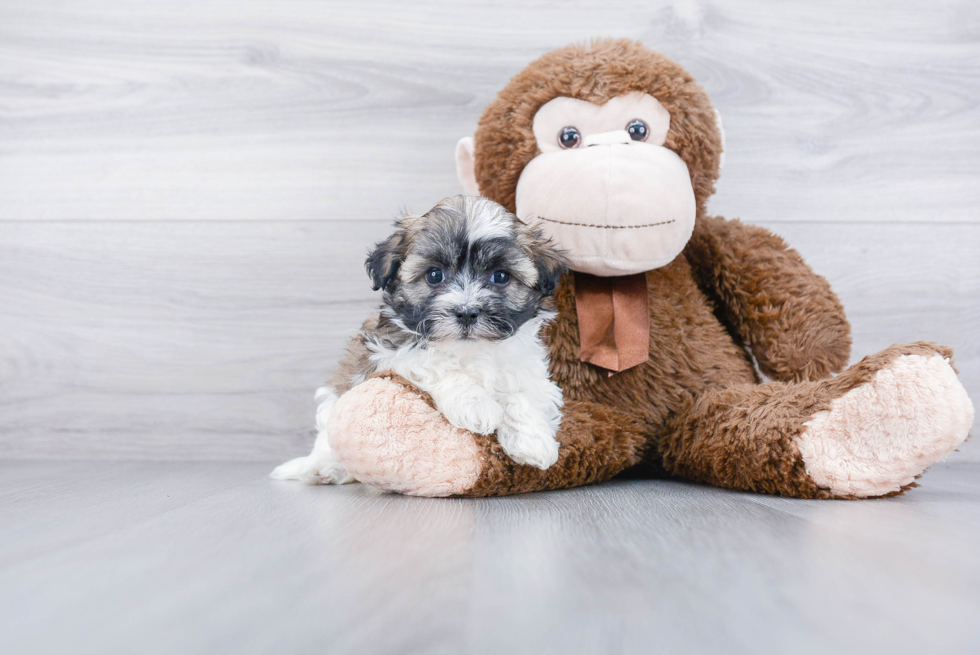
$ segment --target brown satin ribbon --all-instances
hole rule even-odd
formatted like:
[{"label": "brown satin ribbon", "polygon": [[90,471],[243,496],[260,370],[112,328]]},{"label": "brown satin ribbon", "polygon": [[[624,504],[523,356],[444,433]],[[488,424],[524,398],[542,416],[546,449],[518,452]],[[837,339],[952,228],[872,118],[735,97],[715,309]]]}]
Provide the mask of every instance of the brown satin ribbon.
[{"label": "brown satin ribbon", "polygon": [[575,293],[580,343],[580,360],[611,371],[609,375],[620,372],[644,362],[649,358],[650,322],[650,312],[646,278],[645,273],[618,277],[601,277],[574,272]]}]

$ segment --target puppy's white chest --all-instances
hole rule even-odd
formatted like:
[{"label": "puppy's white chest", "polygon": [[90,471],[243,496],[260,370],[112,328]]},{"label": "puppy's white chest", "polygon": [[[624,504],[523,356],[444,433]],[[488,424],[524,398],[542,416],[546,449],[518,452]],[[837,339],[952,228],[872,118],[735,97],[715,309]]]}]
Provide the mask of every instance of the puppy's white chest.
[{"label": "puppy's white chest", "polygon": [[497,391],[497,381],[501,363],[487,353],[476,355],[460,355],[456,352],[435,348],[429,348],[402,358],[396,358],[392,367],[395,372],[409,380],[423,390],[431,394],[441,393],[446,384],[459,385],[472,385],[482,388],[490,393]]},{"label": "puppy's white chest", "polygon": [[379,370],[392,370],[431,395],[436,406],[452,425],[482,435],[494,434],[506,453],[516,462],[546,469],[558,459],[558,444],[555,437],[561,422],[562,391],[549,379],[547,353],[537,335],[540,324],[531,323],[517,337],[494,343],[455,343],[430,345],[430,347],[394,350],[375,349],[372,359]]}]

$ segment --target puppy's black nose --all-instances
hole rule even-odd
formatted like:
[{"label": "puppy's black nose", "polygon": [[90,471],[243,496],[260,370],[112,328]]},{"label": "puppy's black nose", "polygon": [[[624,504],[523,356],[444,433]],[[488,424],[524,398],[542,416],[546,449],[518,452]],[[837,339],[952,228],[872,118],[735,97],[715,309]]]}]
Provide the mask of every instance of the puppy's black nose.
[{"label": "puppy's black nose", "polygon": [[457,307],[455,310],[455,314],[460,324],[467,327],[475,323],[478,318],[480,313],[480,309],[472,306],[468,306],[466,307]]}]

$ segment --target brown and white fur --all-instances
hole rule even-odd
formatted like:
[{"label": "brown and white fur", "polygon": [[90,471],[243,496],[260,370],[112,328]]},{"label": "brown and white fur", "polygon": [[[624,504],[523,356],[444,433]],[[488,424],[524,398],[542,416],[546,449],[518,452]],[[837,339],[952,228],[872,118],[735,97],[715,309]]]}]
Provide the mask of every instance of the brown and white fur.
[{"label": "brown and white fur", "polygon": [[482,197],[457,196],[445,199],[424,215],[400,218],[393,236],[378,244],[365,263],[376,289],[383,290],[383,303],[378,314],[369,319],[351,343],[330,385],[317,390],[317,438],[311,454],[280,465],[271,475],[278,479],[298,479],[314,484],[344,484],[355,480],[329,448],[329,420],[338,397],[376,372],[393,371],[427,393],[451,425],[483,435],[495,434],[500,445],[513,461],[547,470],[558,458],[556,435],[561,423],[562,392],[549,378],[547,353],[538,333],[555,316],[550,298],[565,267],[564,259],[536,229],[525,225],[503,207]]}]

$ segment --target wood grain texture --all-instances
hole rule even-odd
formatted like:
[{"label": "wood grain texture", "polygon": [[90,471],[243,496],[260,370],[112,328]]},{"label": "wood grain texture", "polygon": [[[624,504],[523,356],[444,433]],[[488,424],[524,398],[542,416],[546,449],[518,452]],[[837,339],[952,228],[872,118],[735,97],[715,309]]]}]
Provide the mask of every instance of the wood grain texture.
[{"label": "wood grain texture", "polygon": [[423,499],[378,493],[364,486],[314,487],[268,480],[263,463],[0,462],[0,633],[9,653],[300,653],[587,653],[591,655],[639,653],[975,653],[980,646],[976,616],[980,608],[980,465],[940,465],[928,474],[928,484],[903,497],[863,502],[779,499],[666,481],[616,481],[595,487],[494,499]]},{"label": "wood grain texture", "polygon": [[[348,336],[378,302],[361,265],[369,245],[389,233],[388,221],[256,222],[6,222],[0,231],[0,457],[30,457],[267,460],[283,459],[306,452],[312,443],[313,392],[334,365]],[[930,339],[952,346],[964,385],[976,402],[980,397],[980,224],[785,224],[769,225],[797,247],[817,271],[827,277],[842,298],[854,327],[854,360],[894,343]],[[980,448],[971,442],[954,459],[980,459]]]},{"label": "wood grain texture", "polygon": [[974,177],[980,161],[980,5],[970,0],[917,0],[744,2],[699,1],[517,2],[356,2],[224,0],[126,3],[115,0],[1,2],[0,7],[0,219],[275,219],[378,219],[401,208],[423,209],[457,189],[452,158],[455,141],[473,130],[481,110],[503,84],[533,58],[553,48],[597,36],[634,37],[678,60],[704,84],[723,116],[728,139],[727,163],[712,211],[759,221],[977,221],[980,191]]}]

